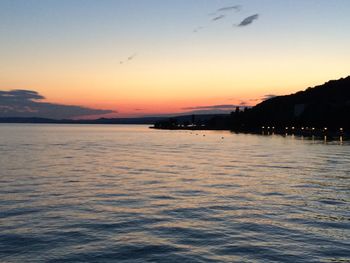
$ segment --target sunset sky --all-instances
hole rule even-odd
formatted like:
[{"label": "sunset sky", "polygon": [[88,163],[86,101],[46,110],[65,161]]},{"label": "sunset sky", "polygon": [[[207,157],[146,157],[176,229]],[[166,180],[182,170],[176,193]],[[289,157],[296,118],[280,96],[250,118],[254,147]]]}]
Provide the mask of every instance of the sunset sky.
[{"label": "sunset sky", "polygon": [[[107,115],[121,117],[183,112],[189,110],[219,108],[214,105],[254,105],[267,95],[279,95],[288,94],[335,79],[348,76],[350,72],[350,0],[251,0],[233,1],[225,0],[0,0],[0,90],[0,109],[9,109],[9,104],[1,104],[11,93],[5,93],[11,90],[36,91],[39,97],[28,98],[41,103],[75,105],[89,108],[116,111]],[[83,114],[107,113],[111,111],[92,112]],[[235,7],[227,10],[218,10],[226,7]],[[245,20],[255,15],[255,19]]]}]

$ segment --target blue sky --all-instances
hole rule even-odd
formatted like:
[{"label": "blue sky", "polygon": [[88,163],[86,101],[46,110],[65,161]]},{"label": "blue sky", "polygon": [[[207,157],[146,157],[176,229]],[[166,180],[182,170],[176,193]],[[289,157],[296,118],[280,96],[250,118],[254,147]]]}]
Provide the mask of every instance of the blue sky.
[{"label": "blue sky", "polygon": [[[235,101],[271,94],[286,94],[335,78],[344,77],[349,74],[350,47],[350,0],[253,0],[247,1],[207,0],[40,0],[0,0],[0,90],[25,89],[37,91],[51,101],[111,109],[120,112],[130,112],[132,108],[145,108],[147,113],[165,111],[175,111],[184,107],[213,104],[227,104],[233,97]],[[241,4],[243,10],[224,13],[227,17],[214,22],[209,14],[222,7]],[[236,27],[244,18],[259,13],[259,18],[250,25],[242,28]],[[118,64],[136,53],[132,62],[122,66]],[[197,33],[192,31],[199,26],[204,28]]]}]

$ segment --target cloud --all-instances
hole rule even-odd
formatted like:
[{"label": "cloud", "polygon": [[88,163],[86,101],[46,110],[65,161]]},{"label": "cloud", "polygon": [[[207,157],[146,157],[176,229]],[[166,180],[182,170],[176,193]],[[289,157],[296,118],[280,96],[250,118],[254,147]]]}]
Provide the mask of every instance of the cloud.
[{"label": "cloud", "polygon": [[241,21],[240,24],[237,25],[240,27],[242,27],[252,24],[255,19],[256,21],[259,17],[259,14],[255,14],[255,15],[250,16]]},{"label": "cloud", "polygon": [[205,28],[201,26],[198,27],[196,27],[193,31],[193,33],[197,33]]},{"label": "cloud", "polygon": [[79,117],[83,116],[98,115],[102,115],[112,113],[116,113],[115,111],[109,110],[94,109],[80,106],[70,105],[57,104],[53,103],[42,102],[40,101],[46,98],[38,93],[39,92],[28,90],[13,90],[9,91],[0,91],[0,117],[36,117],[58,119],[67,119]]},{"label": "cloud", "polygon": [[265,95],[260,99],[264,101],[271,99],[275,97],[277,97],[277,95],[271,94],[266,94],[268,95]]},{"label": "cloud", "polygon": [[214,110],[212,109],[226,110],[235,109],[237,107],[242,106],[240,105],[225,104],[223,105],[217,105],[203,106],[199,106],[189,107],[181,108],[184,110]]},{"label": "cloud", "polygon": [[225,18],[225,15],[220,15],[215,17],[211,20],[213,21],[217,21],[222,19]]},{"label": "cloud", "polygon": [[128,61],[130,61],[134,59],[137,55],[136,53],[132,55],[127,58]]},{"label": "cloud", "polygon": [[242,6],[238,5],[234,5],[236,6],[229,6],[223,7],[217,10],[217,12],[222,12],[236,10],[237,12],[241,10]]},{"label": "cloud", "polygon": [[135,53],[126,58],[126,60],[124,60],[120,61],[120,64],[124,64],[131,61],[135,59],[137,55],[137,53]]}]

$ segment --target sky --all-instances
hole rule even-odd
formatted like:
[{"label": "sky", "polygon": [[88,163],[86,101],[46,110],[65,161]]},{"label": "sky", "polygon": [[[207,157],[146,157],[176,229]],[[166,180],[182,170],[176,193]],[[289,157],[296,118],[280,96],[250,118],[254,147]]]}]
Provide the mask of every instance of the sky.
[{"label": "sky", "polygon": [[221,0],[17,0],[0,0],[0,116],[34,116],[63,118],[92,117],[128,117],[183,112],[197,110],[229,110],[237,105],[253,106],[267,96],[289,94],[335,79],[348,76],[350,67],[350,0],[243,0],[239,1]]}]

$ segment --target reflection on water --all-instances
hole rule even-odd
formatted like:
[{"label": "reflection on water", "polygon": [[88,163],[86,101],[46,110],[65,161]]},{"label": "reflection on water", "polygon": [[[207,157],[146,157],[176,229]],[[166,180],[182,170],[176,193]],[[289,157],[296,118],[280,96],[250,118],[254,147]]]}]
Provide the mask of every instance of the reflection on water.
[{"label": "reflection on water", "polygon": [[157,131],[141,126],[4,125],[0,125],[0,261],[7,262],[227,262],[350,262],[350,149],[346,142],[342,145],[337,142],[326,142],[278,136],[239,135],[221,132]]}]

